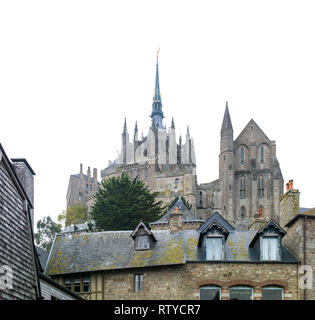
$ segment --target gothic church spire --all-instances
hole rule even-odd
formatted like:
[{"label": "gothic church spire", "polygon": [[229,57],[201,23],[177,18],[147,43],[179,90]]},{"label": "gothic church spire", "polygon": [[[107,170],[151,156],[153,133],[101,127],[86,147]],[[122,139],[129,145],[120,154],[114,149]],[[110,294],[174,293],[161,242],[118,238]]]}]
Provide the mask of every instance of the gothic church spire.
[{"label": "gothic church spire", "polygon": [[162,106],[160,90],[159,81],[159,73],[158,58],[159,50],[157,54],[156,70],[155,89],[155,93],[153,98],[152,111],[151,116],[153,125],[158,126],[160,127],[158,128],[164,128],[163,124],[163,120],[164,116],[162,110]]},{"label": "gothic church spire", "polygon": [[232,137],[233,139],[233,129],[231,120],[228,107],[228,102],[226,102],[226,106],[223,120],[221,130],[221,138],[228,137]]}]

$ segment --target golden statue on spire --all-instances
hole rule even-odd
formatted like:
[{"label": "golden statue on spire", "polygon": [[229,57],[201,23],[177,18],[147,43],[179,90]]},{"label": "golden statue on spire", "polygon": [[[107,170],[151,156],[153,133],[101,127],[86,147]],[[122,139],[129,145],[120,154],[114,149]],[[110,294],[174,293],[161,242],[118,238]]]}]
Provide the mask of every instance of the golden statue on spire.
[{"label": "golden statue on spire", "polygon": [[159,56],[160,46],[157,51],[157,58]]}]

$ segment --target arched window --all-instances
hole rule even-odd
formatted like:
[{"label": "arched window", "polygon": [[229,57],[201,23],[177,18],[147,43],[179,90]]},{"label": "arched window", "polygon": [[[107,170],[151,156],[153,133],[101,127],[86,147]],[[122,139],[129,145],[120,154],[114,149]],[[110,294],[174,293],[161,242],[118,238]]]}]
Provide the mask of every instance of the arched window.
[{"label": "arched window", "polygon": [[203,193],[201,190],[199,193],[199,206],[202,207],[203,205]]},{"label": "arched window", "polygon": [[253,288],[248,286],[232,286],[234,287],[230,287],[230,300],[253,300]]},{"label": "arched window", "polygon": [[148,168],[145,168],[145,182],[148,183]]},{"label": "arched window", "polygon": [[217,286],[207,285],[199,288],[199,296],[200,300],[221,300],[221,287]]},{"label": "arched window", "polygon": [[270,286],[266,286],[262,287],[262,300],[283,300],[284,298],[284,291],[282,287],[273,285],[268,285]]},{"label": "arched window", "polygon": [[241,219],[244,219],[246,214],[246,210],[244,206],[242,206],[240,210],[240,215]]},{"label": "arched window", "polygon": [[263,198],[264,196],[264,179],[261,175],[258,179],[258,194],[259,198]]},{"label": "arched window", "polygon": [[244,146],[241,146],[240,152],[241,160],[241,165],[244,165]]},{"label": "arched window", "polygon": [[245,181],[245,177],[243,175],[240,179],[240,199],[245,199],[246,197]]},{"label": "arched window", "polygon": [[260,161],[262,165],[264,162],[264,147],[263,144],[260,148]]}]

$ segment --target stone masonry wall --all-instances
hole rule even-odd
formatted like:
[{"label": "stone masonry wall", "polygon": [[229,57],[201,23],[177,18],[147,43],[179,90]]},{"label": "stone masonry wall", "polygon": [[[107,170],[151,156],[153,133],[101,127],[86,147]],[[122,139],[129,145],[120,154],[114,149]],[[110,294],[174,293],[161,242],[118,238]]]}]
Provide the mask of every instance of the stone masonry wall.
[{"label": "stone masonry wall", "polygon": [[[229,299],[229,287],[236,285],[246,285],[254,287],[254,299],[261,300],[261,287],[267,285],[281,285],[284,289],[284,299],[293,300],[299,299],[297,285],[297,264],[263,263],[256,264],[252,263],[235,263],[209,262],[201,263],[199,262],[180,265],[122,270],[112,270],[105,272],[98,272],[92,273],[91,280],[91,299],[109,299],[144,300],[157,299],[166,300],[183,299],[194,300],[199,299],[199,287],[205,285],[217,285],[222,287],[222,299]],[[134,287],[134,276],[137,274],[143,274],[144,291],[135,292]],[[58,281],[62,281],[60,277]]]}]

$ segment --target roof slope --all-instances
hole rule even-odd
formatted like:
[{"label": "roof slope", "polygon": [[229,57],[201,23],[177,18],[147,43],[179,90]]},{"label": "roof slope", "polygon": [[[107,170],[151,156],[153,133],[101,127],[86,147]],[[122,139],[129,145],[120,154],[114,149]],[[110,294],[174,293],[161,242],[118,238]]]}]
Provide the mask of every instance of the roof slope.
[{"label": "roof slope", "polygon": [[172,234],[167,230],[160,230],[154,231],[154,235],[157,241],[152,243],[151,250],[139,251],[134,250],[134,241],[131,236],[132,231],[118,231],[91,233],[86,233],[63,235],[57,235],[45,270],[45,274],[62,274],[89,271],[117,269],[160,265],[183,264],[188,259],[197,259],[197,247],[198,233],[194,230],[186,230],[181,233]]},{"label": "roof slope", "polygon": [[150,226],[152,225],[168,223],[171,211],[175,209],[176,207],[182,212],[183,216],[183,222],[194,221],[203,222],[203,220],[197,219],[195,217],[194,213],[186,206],[185,205],[181,199],[177,199],[179,200],[168,210],[164,216],[163,216],[158,220],[149,224]]}]

